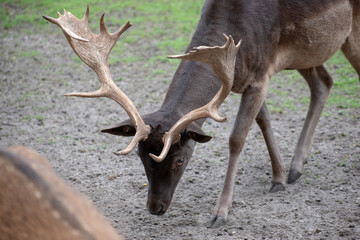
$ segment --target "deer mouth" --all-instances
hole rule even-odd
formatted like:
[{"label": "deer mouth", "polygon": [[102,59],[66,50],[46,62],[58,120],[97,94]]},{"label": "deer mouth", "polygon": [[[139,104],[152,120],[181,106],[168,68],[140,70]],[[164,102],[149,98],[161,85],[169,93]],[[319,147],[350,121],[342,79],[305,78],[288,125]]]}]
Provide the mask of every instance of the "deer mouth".
[{"label": "deer mouth", "polygon": [[158,216],[163,215],[164,215],[166,211],[163,210],[163,207],[161,207],[160,210],[156,211],[153,211],[149,209],[149,212],[153,215],[160,215]]},{"label": "deer mouth", "polygon": [[163,215],[165,214],[169,206],[162,201],[154,202],[150,202],[150,200],[147,204],[148,211],[153,215],[159,215],[157,216]]}]

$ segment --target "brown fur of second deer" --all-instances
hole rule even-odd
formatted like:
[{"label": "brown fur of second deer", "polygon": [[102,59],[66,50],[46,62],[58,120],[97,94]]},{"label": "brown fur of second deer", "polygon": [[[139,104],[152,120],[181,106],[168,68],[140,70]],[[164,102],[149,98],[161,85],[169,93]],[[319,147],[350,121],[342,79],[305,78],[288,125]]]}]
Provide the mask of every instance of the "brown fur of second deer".
[{"label": "brown fur of second deer", "polygon": [[23,147],[13,147],[8,149],[0,151],[0,238],[3,240],[32,239],[71,240],[85,239],[90,240],[104,239],[109,240],[117,240],[121,239],[110,225],[91,203],[57,177],[55,172],[47,160],[30,149]]}]

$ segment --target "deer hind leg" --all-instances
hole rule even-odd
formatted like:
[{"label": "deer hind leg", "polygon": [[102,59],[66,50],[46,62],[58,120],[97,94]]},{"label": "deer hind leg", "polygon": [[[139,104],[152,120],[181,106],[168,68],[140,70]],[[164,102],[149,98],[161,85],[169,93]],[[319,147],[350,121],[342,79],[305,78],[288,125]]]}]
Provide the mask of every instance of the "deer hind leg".
[{"label": "deer hind leg", "polygon": [[270,119],[268,110],[266,106],[265,102],[264,102],[256,118],[256,121],[262,132],[265,141],[267,146],[271,161],[272,171],[272,186],[269,192],[275,192],[285,190],[285,167],[284,162],[280,154],[280,152],[273,133],[271,127]]},{"label": "deer hind leg", "polygon": [[304,164],[308,163],[307,162],[307,157],[309,153],[312,139],[316,126],[320,117],[331,87],[333,82],[331,77],[328,73],[323,65],[322,65],[308,69],[299,70],[300,74],[304,77],[308,84],[310,88],[311,94],[310,104],[304,125],[293,156],[288,177],[288,183],[292,183],[296,181],[301,175],[303,171]]},{"label": "deer hind leg", "polygon": [[[360,29],[356,30],[358,31],[354,30],[352,32],[343,45],[341,49],[345,56],[356,71],[358,75],[360,81]],[[360,19],[359,21],[359,26],[360,24]]]}]

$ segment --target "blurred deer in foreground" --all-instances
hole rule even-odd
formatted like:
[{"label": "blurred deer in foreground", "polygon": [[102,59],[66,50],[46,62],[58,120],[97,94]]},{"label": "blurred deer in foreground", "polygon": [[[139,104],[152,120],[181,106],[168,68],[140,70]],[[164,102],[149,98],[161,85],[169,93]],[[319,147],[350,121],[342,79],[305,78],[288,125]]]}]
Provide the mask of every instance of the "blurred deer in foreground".
[{"label": "blurred deer in foreground", "polygon": [[[138,112],[132,103],[114,83],[111,79],[108,63],[108,56],[117,39],[131,25],[127,23],[112,35],[106,29],[103,15],[100,22],[100,35],[94,35],[88,25],[89,8],[81,21],[66,11],[58,18],[44,17],[49,21],[60,26],[76,54],[97,73],[101,82],[101,89],[92,93],[71,93],[66,96],[93,97],[108,97],[118,102],[131,118],[121,123],[116,127],[102,131],[110,134],[134,137],[129,146],[117,154],[128,154],[139,142],[138,153],[143,163],[149,182],[147,207],[152,214],[162,215],[167,211],[178,183],[192,154],[196,142],[208,142],[211,138],[200,129],[206,117],[210,117],[217,121],[226,120],[217,114],[217,110],[230,91],[243,95],[234,127],[229,139],[229,164],[222,193],[218,200],[209,223],[209,227],[216,227],[225,223],[231,206],[237,163],[248,133],[255,119],[261,129],[270,155],[273,174],[271,192],[285,190],[285,167],[271,128],[269,113],[264,101],[268,91],[270,78],[275,74],[286,69],[297,69],[305,79],[310,87],[311,97],[309,109],[291,164],[287,182],[292,184],[300,177],[307,160],[314,132],[332,85],[332,79],[322,64],[340,49],[360,75],[360,2],[352,0],[316,0],[310,1],[300,0],[229,0],[225,1],[207,0],[204,5],[199,22],[186,54],[170,57],[183,59],[174,76],[162,105],[158,111],[142,116]],[[221,37],[223,33],[232,35],[232,37],[225,36],[225,45]],[[240,38],[243,42],[240,47]]]},{"label": "blurred deer in foreground", "polygon": [[47,160],[30,149],[23,147],[13,147],[5,150],[0,150],[0,240],[9,240],[37,239],[46,240],[117,240],[122,239],[90,202],[58,178]]}]

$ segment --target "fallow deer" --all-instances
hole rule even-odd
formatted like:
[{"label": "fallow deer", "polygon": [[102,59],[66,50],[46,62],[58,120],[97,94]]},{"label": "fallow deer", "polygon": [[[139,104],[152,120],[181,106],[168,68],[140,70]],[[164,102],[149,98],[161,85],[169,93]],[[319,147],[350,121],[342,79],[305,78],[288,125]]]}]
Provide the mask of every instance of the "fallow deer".
[{"label": "fallow deer", "polygon": [[90,202],[66,184],[59,178],[47,160],[29,148],[21,147],[14,147],[0,151],[0,239],[5,240],[39,239],[64,240],[101,240],[105,239],[114,240],[118,240],[122,239]]},{"label": "fallow deer", "polygon": [[[238,159],[251,125],[255,120],[261,129],[270,155],[273,174],[271,192],[285,189],[285,167],[271,128],[269,114],[265,102],[271,76],[285,69],[297,69],[309,85],[311,93],[310,105],[302,131],[293,156],[287,182],[292,184],[301,176],[310,148],[313,135],[332,84],[332,79],[322,64],[341,49],[356,71],[360,75],[360,2],[353,0],[222,0],[207,0],[204,4],[199,22],[186,54],[173,57],[183,59],[174,76],[162,105],[159,110],[141,117],[131,102],[114,97],[115,91],[121,99],[128,99],[115,85],[110,79],[107,57],[120,34],[130,26],[129,22],[113,35],[107,32],[102,15],[100,26],[100,35],[93,35],[88,26],[88,9],[82,21],[66,12],[57,19],[48,17],[46,19],[60,26],[73,49],[82,60],[96,71],[101,81],[101,89],[93,93],[72,93],[67,96],[94,97],[109,97],[120,103],[129,114],[131,118],[110,129],[101,132],[124,136],[135,136],[128,147],[118,154],[125,154],[131,151],[138,142],[138,154],[143,162],[149,183],[147,208],[151,213],[160,215],[166,212],[172,199],[173,194],[192,154],[196,142],[204,143],[212,139],[200,129],[206,117],[211,117],[218,121],[225,120],[217,115],[216,110],[230,91],[242,94],[241,104],[229,141],[229,164],[222,193],[218,200],[209,223],[210,228],[225,224],[232,202],[232,198]],[[223,47],[222,33],[229,34]],[[242,45],[234,44],[242,39]]]}]

